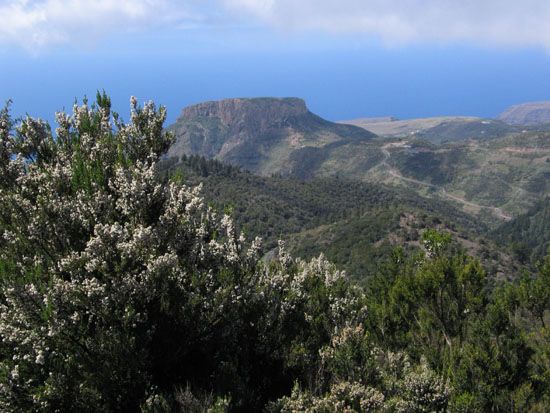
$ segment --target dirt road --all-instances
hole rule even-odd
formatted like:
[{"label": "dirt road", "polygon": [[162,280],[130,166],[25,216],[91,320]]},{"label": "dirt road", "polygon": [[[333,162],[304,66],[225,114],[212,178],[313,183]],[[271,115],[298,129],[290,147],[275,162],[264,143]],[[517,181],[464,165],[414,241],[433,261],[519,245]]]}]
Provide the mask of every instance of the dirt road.
[{"label": "dirt road", "polygon": [[497,207],[492,207],[478,204],[467,200],[461,197],[448,193],[445,188],[434,184],[403,176],[399,170],[391,166],[388,162],[391,156],[391,154],[388,148],[393,147],[402,147],[406,146],[406,142],[393,142],[383,145],[381,148],[384,158],[379,165],[385,167],[390,175],[403,181],[431,188],[436,190],[440,196],[478,210],[488,210],[500,219],[507,221],[511,220],[512,216],[501,209]]}]

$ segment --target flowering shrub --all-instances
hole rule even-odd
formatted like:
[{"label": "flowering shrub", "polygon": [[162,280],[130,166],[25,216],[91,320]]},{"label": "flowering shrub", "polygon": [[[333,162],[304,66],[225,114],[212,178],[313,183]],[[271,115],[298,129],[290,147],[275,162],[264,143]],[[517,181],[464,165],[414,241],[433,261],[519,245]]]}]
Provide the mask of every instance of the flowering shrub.
[{"label": "flowering shrub", "polygon": [[331,343],[321,350],[322,380],[319,387],[320,391],[302,390],[299,385],[295,386],[290,396],[282,398],[270,406],[272,411],[289,412],[329,413],[344,412],[373,412],[377,411],[398,412],[428,412],[445,411],[451,395],[449,384],[431,369],[424,360],[417,364],[412,363],[406,353],[385,351],[372,345],[368,336],[360,324],[353,327],[346,327],[332,337]]},{"label": "flowering shrub", "polygon": [[331,413],[344,412],[348,413],[359,412],[372,412],[379,411],[383,404],[384,396],[377,390],[373,388],[364,386],[358,383],[343,382],[339,382],[332,385],[329,392],[318,397],[313,396],[307,392],[302,392],[298,386],[295,386],[290,397],[285,397],[272,406],[274,410],[284,413],[304,412],[307,413]]},{"label": "flowering shrub", "polygon": [[347,285],[343,275],[321,257],[310,262],[291,259],[281,246],[278,259],[266,265],[259,260],[260,240],[248,243],[236,231],[230,217],[209,209],[200,195],[200,189],[157,177],[156,164],[173,139],[162,127],[167,111],[147,102],[142,108],[131,98],[131,120],[127,125],[111,112],[108,96],[98,94],[96,105],[75,105],[72,114],[58,113],[55,137],[47,123],[27,116],[15,130],[7,108],[0,113],[0,286],[0,410],[64,411],[163,410],[178,408],[177,389],[190,383],[192,391],[231,395],[235,408],[260,408],[266,400],[287,393],[294,379],[312,377],[320,346],[329,342],[332,332],[347,323],[353,323],[363,316],[362,292]]}]

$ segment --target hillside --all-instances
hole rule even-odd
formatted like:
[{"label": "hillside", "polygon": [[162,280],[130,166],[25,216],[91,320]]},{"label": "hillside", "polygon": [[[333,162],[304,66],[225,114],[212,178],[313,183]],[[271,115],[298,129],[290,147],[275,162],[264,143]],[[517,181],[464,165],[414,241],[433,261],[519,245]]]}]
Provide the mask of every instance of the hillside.
[{"label": "hillside", "polygon": [[340,123],[358,126],[370,131],[378,135],[388,137],[402,137],[422,139],[435,143],[447,142],[463,140],[474,138],[481,138],[485,139],[502,136],[506,134],[519,131],[517,128],[498,120],[469,117],[440,117],[400,120],[392,117],[384,118],[365,118],[346,121],[341,121]]},{"label": "hillside", "polygon": [[390,183],[409,187],[427,195],[435,195],[455,201],[463,206],[469,212],[495,216],[506,219],[525,212],[541,198],[550,193],[550,134],[531,132],[497,139],[485,140],[471,140],[463,143],[450,145],[435,145],[415,140],[391,142],[384,145],[386,157],[386,166],[370,171],[372,175],[365,177],[371,181]]},{"label": "hillside", "polygon": [[536,261],[542,259],[547,253],[550,246],[550,198],[547,197],[539,202],[526,213],[516,217],[513,221],[505,223],[490,233],[491,237],[502,245],[509,245],[520,261]]},{"label": "hillside", "polygon": [[545,101],[543,102],[532,102],[515,105],[507,109],[498,116],[498,119],[512,125],[539,125],[547,123],[550,123],[550,101]]},{"label": "hillside", "polygon": [[338,123],[354,125],[368,130],[378,135],[383,136],[405,137],[437,126],[445,122],[456,121],[462,121],[466,122],[471,121],[478,120],[478,118],[472,117],[436,117],[412,119],[406,119],[404,120],[388,116],[389,117],[363,118],[339,121]]},{"label": "hillside", "polygon": [[418,250],[421,233],[426,228],[436,228],[453,234],[458,246],[481,258],[492,275],[509,276],[516,265],[510,257],[498,251],[494,243],[483,236],[489,229],[483,223],[448,202],[435,200],[428,200],[408,190],[391,188],[380,185],[338,178],[317,178],[308,181],[278,177],[261,177],[216,161],[197,156],[189,157],[184,156],[179,163],[174,158],[163,163],[163,170],[172,175],[180,176],[191,185],[202,183],[204,196],[218,211],[231,211],[239,228],[249,237],[260,236],[264,241],[265,252],[276,248],[278,239],[285,240],[290,250],[297,255],[306,258],[311,258],[323,253],[331,260],[355,277],[362,279],[375,272],[378,264],[389,257],[396,246],[403,246],[409,253]]},{"label": "hillside", "polygon": [[436,143],[442,143],[466,140],[469,139],[480,139],[482,140],[494,138],[499,138],[520,131],[519,129],[498,120],[488,119],[472,119],[468,120],[458,119],[452,119],[441,123],[431,128],[426,129],[414,134],[414,138],[423,139]]},{"label": "hillside", "polygon": [[[251,99],[229,99],[213,102],[207,102],[185,108],[175,124],[169,128],[176,134],[177,140],[168,153],[170,157],[195,154],[224,161],[263,175],[269,175],[275,173],[308,175],[307,169],[327,156],[330,151],[348,143],[358,143],[372,139],[375,135],[356,126],[336,124],[323,119],[308,110],[304,101],[296,98],[255,98]],[[296,174],[296,163],[300,170]]]}]

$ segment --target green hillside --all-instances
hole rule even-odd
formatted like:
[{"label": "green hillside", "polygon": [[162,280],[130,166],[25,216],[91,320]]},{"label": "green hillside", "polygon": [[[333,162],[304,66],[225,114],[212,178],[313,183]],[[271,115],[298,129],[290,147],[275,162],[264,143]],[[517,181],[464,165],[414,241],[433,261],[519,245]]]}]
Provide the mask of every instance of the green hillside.
[{"label": "green hillside", "polygon": [[519,127],[514,127],[498,120],[488,119],[479,119],[470,121],[452,120],[443,122],[433,127],[414,134],[416,138],[424,139],[436,143],[459,141],[473,138],[486,139],[505,136],[505,135],[521,131]]},{"label": "green hillside", "polygon": [[238,226],[249,237],[260,236],[264,241],[264,251],[268,252],[275,248],[279,239],[285,240],[289,249],[298,256],[310,258],[323,253],[333,262],[356,277],[361,278],[374,273],[378,264],[389,256],[395,247],[401,246],[410,252],[420,249],[420,238],[424,228],[436,228],[453,234],[457,248],[482,257],[491,274],[509,277],[518,265],[508,256],[499,252],[495,245],[484,236],[489,228],[475,218],[443,200],[431,200],[420,196],[413,191],[341,178],[316,178],[308,181],[279,176],[261,177],[214,160],[195,156],[183,157],[179,163],[173,158],[164,162],[162,169],[192,185],[202,183],[204,196],[219,211],[227,211],[233,215]]},{"label": "green hillside", "polygon": [[[416,183],[418,190],[430,190],[439,196],[454,200],[472,213],[490,213],[502,217],[518,215],[528,210],[539,199],[550,193],[550,134],[533,132],[485,141],[473,140],[460,144],[437,146],[431,144],[414,141],[386,146],[388,153],[388,162],[397,172],[390,181],[397,183],[406,182],[406,178],[411,178],[425,184]],[[380,179],[388,178],[381,175]]]},{"label": "green hillside", "polygon": [[410,138],[423,139],[435,143],[459,141],[474,138],[488,139],[503,136],[507,134],[520,132],[524,127],[514,126],[506,123],[500,120],[471,117],[456,117],[449,116],[445,117],[439,117],[401,120],[393,118],[366,118],[347,121],[341,121],[341,123],[358,126],[382,136],[392,138]]},{"label": "green hillside", "polygon": [[508,245],[520,261],[536,261],[542,259],[546,254],[550,245],[550,198],[547,197],[539,202],[526,213],[517,217],[512,221],[504,224],[492,231],[491,236],[502,245]]},{"label": "green hillside", "polygon": [[550,102],[546,101],[540,102],[528,102],[512,106],[507,109],[498,116],[499,119],[511,125],[541,125],[550,123]]}]

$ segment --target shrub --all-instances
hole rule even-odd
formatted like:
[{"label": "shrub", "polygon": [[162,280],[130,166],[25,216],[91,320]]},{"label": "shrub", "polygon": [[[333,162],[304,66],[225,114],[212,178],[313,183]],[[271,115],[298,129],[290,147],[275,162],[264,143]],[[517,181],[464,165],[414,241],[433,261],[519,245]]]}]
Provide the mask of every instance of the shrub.
[{"label": "shrub", "polygon": [[318,359],[318,348],[330,341],[331,333],[344,323],[351,323],[362,316],[362,292],[348,286],[343,275],[321,257],[310,262],[291,259],[281,246],[278,259],[266,264],[259,260],[260,240],[248,242],[236,231],[231,218],[208,207],[200,195],[200,187],[190,188],[176,180],[159,179],[157,163],[173,139],[162,128],[167,112],[150,102],[141,107],[131,98],[131,121],[127,124],[111,112],[110,99],[104,94],[98,94],[96,104],[75,105],[72,114],[58,113],[55,137],[47,123],[27,116],[15,131],[7,108],[1,112],[0,133],[0,340],[0,410],[84,411],[158,411],[178,408],[178,390],[190,383],[201,394],[212,393],[219,412],[231,397],[233,409],[259,409],[269,400],[287,393],[295,379],[308,380]]}]

